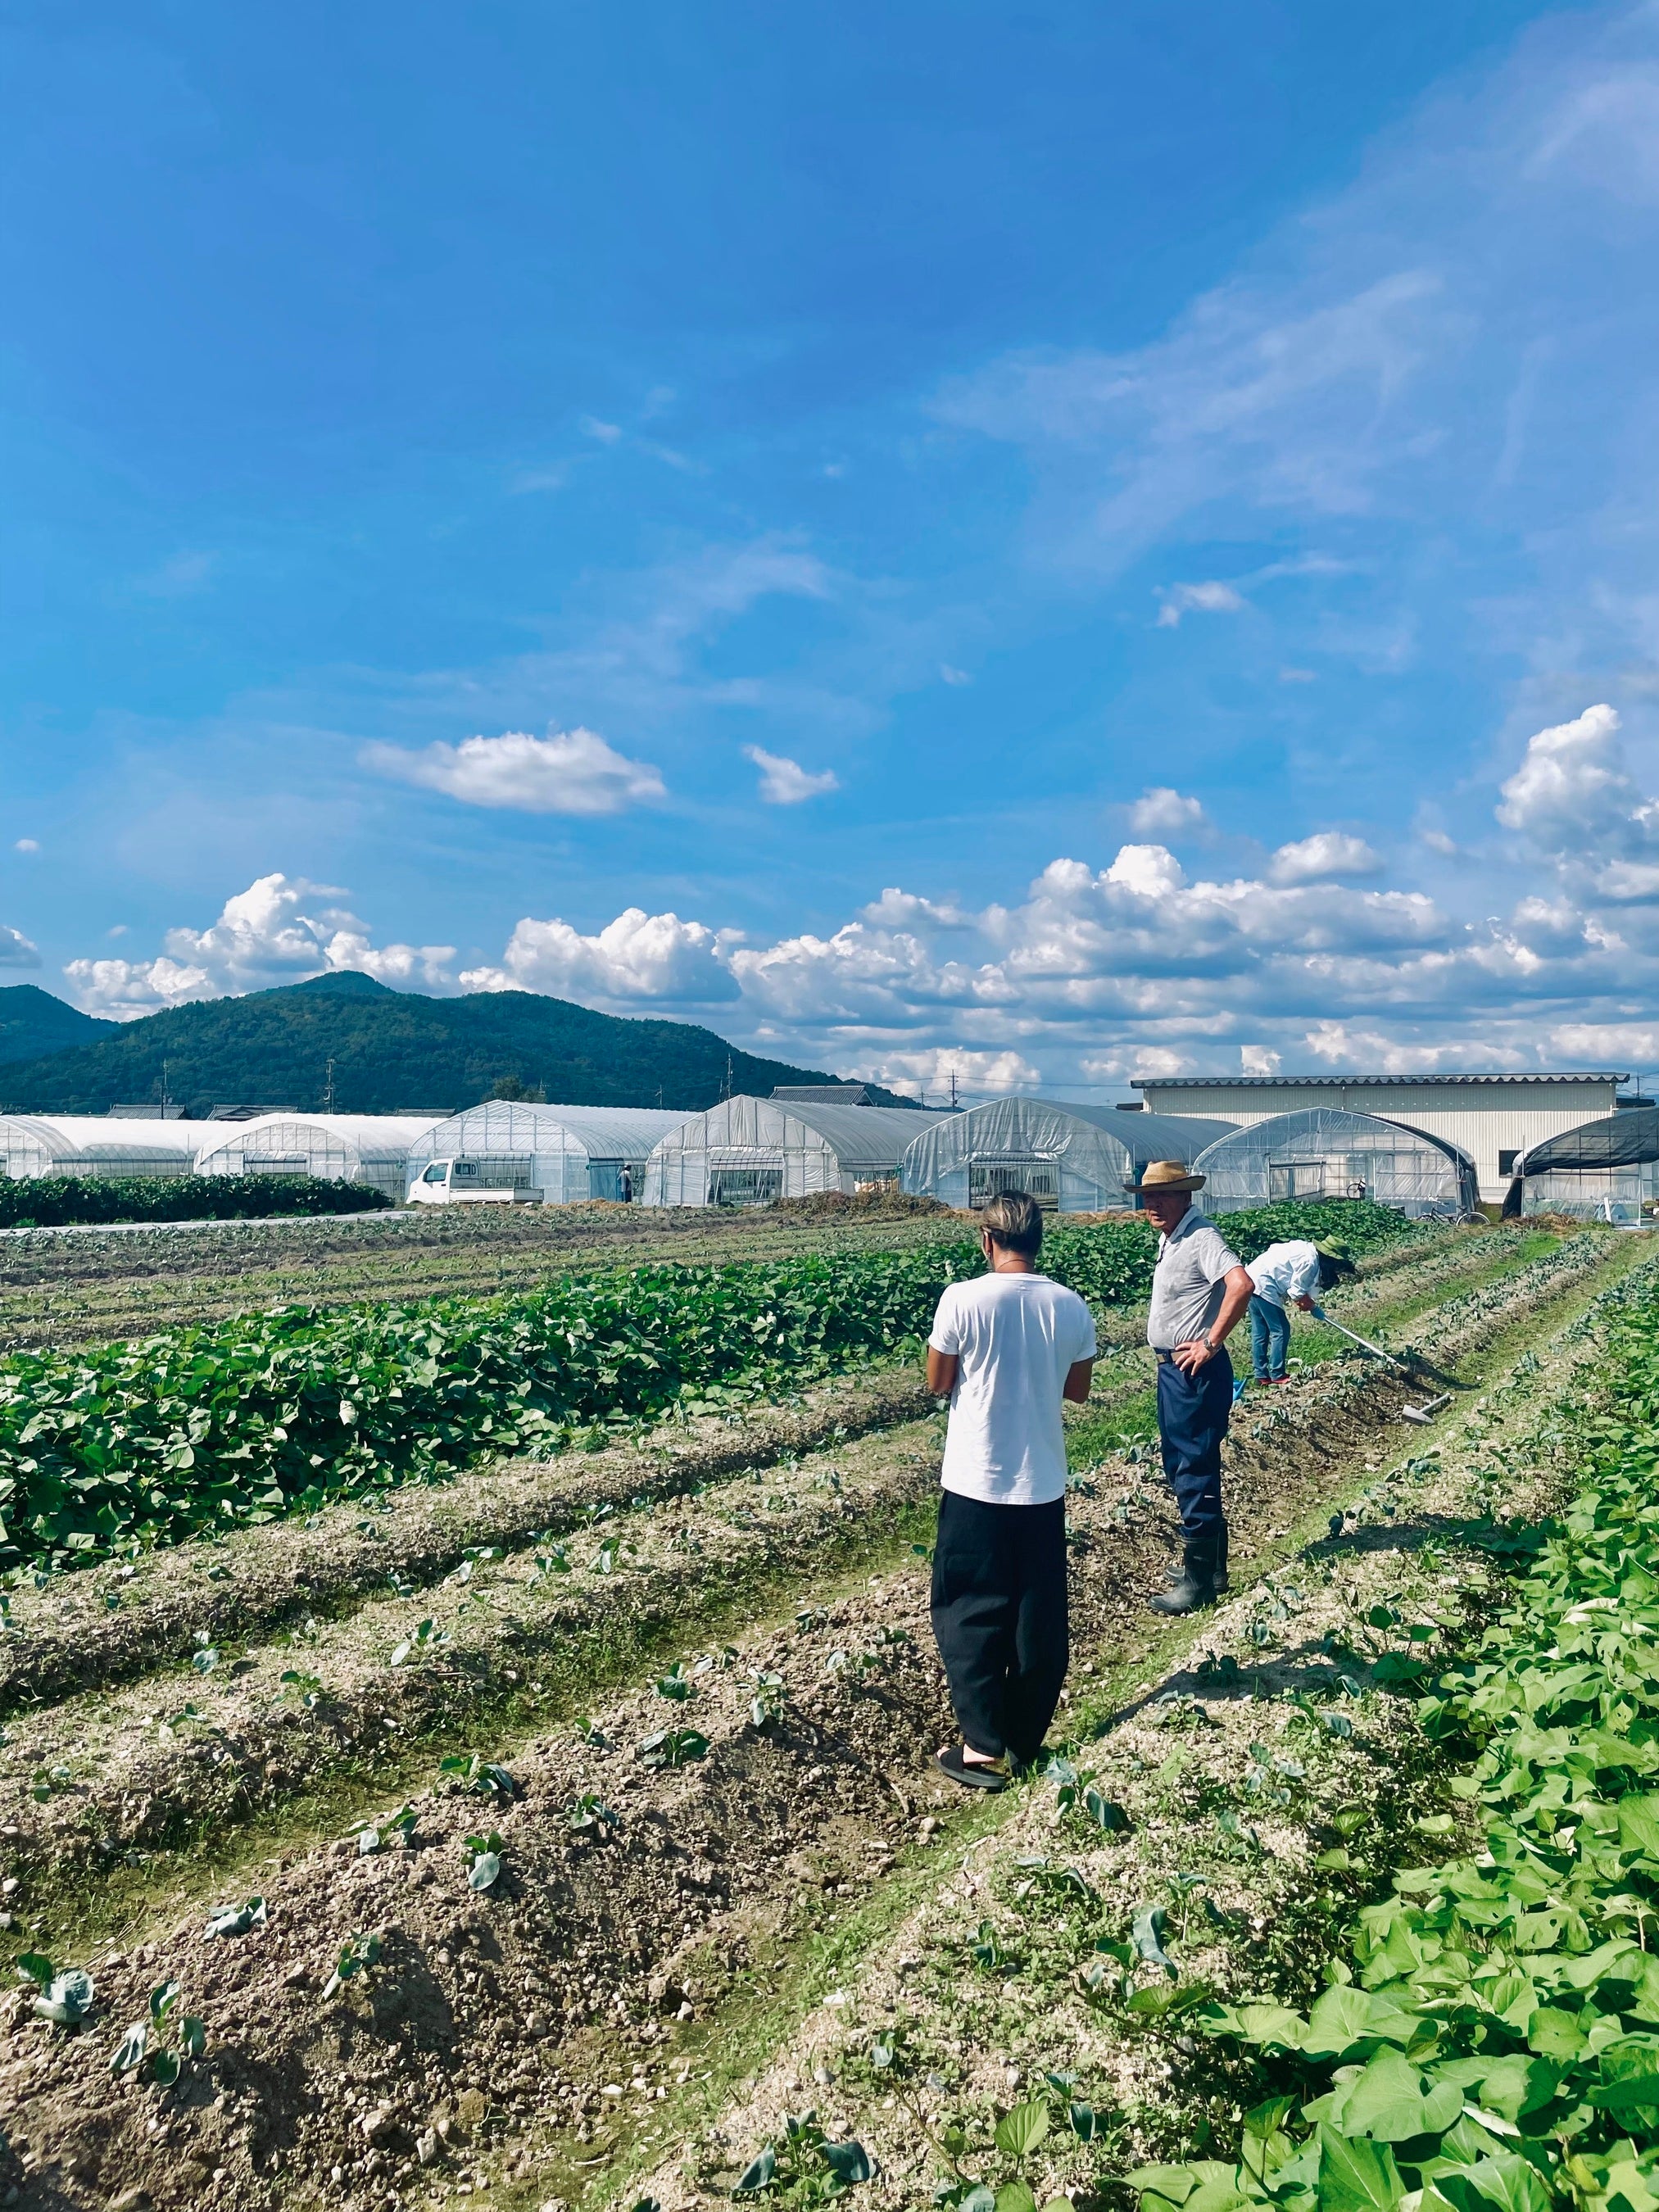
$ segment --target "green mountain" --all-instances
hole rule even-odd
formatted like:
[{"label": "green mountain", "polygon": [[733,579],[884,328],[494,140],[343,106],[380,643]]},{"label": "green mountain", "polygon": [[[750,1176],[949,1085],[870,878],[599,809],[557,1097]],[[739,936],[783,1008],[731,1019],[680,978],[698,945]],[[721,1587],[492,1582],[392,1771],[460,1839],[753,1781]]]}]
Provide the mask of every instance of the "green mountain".
[{"label": "green mountain", "polygon": [[87,1015],[33,984],[0,987],[0,1063],[30,1060],[117,1034],[121,1024]]},{"label": "green mountain", "polygon": [[[112,1103],[159,1101],[165,1095],[199,1117],[217,1103],[239,1102],[318,1110],[330,1097],[341,1113],[461,1108],[514,1085],[556,1103],[705,1108],[729,1091],[766,1096],[775,1085],[822,1083],[836,1078],[743,1053],[705,1028],[662,1020],[615,1018],[560,1000],[517,991],[445,1000],[398,993],[358,972],[337,972],[292,987],[173,1008],[128,1024],[94,1023],[63,1006],[64,1017],[109,1035],[0,1069],[0,1096],[9,1111],[103,1114]],[[886,1103],[909,1103],[872,1089]]]}]

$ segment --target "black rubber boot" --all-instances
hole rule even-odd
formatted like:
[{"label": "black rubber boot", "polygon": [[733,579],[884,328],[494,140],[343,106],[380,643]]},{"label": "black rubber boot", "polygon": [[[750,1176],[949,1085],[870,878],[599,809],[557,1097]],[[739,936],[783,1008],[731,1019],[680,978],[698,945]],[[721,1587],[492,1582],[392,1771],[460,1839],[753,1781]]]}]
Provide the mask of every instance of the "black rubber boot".
[{"label": "black rubber boot", "polygon": [[[1213,1587],[1218,1595],[1226,1591],[1230,1587],[1228,1567],[1228,1547],[1229,1531],[1227,1524],[1223,1522],[1217,1548]],[[1189,1570],[1184,1559],[1181,1567],[1170,1566],[1165,1570],[1166,1580],[1172,1585],[1182,1583],[1188,1578]]]},{"label": "black rubber boot", "polygon": [[1186,1615],[1213,1602],[1216,1596],[1216,1545],[1213,1541],[1187,1545],[1182,1579],[1165,1592],[1154,1595],[1148,1601],[1151,1608],[1168,1616]]}]

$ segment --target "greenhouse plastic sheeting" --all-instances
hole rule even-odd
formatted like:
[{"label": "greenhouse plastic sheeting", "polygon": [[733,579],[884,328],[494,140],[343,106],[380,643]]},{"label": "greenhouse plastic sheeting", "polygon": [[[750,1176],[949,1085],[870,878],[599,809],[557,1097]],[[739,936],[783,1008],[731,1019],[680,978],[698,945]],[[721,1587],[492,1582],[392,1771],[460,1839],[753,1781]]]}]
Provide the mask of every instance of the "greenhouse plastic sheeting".
[{"label": "greenhouse plastic sheeting", "polygon": [[1516,1163],[1516,1179],[1504,1210],[1526,1215],[1553,1212],[1633,1227],[1651,1220],[1659,1204],[1659,1108],[1638,1108],[1618,1111],[1539,1143]]},{"label": "greenhouse plastic sheeting", "polygon": [[800,1102],[787,1105],[742,1095],[684,1121],[659,1140],[647,1165],[643,1202],[660,1206],[755,1205],[830,1190],[851,1193],[861,1186],[896,1180],[902,1152],[938,1117],[919,1110]]},{"label": "greenhouse plastic sheeting", "polygon": [[203,1133],[199,1126],[161,1118],[0,1115],[0,1160],[8,1176],[176,1176],[190,1173]]},{"label": "greenhouse plastic sheeting", "polygon": [[434,1158],[466,1160],[478,1170],[472,1188],[516,1189],[536,1194],[550,1204],[621,1198],[623,1169],[629,1170],[635,1198],[642,1191],[646,1163],[657,1141],[687,1118],[678,1110],[574,1105],[491,1100],[440,1121],[412,1148],[408,1159],[410,1182]]},{"label": "greenhouse plastic sheeting", "polygon": [[272,1114],[244,1123],[212,1125],[226,1133],[197,1155],[194,1170],[203,1175],[274,1175],[363,1182],[380,1189],[396,1204],[407,1194],[409,1152],[443,1116],[421,1116]]},{"label": "greenhouse plastic sheeting", "polygon": [[1237,1124],[1211,1118],[1164,1115],[1012,1096],[934,1120],[904,1152],[900,1177],[903,1189],[960,1208],[978,1210],[1005,1190],[1029,1191],[1047,1211],[1095,1212],[1124,1207],[1135,1202],[1126,1188],[1146,1161],[1169,1158],[1191,1161],[1208,1144],[1235,1129]]},{"label": "greenhouse plastic sheeting", "polygon": [[1297,1199],[1364,1198],[1418,1217],[1457,1218],[1474,1211],[1478,1191],[1474,1163],[1451,1143],[1380,1117],[1322,1107],[1267,1118],[1206,1147],[1194,1164],[1207,1177],[1202,1201],[1206,1212],[1218,1214]]}]

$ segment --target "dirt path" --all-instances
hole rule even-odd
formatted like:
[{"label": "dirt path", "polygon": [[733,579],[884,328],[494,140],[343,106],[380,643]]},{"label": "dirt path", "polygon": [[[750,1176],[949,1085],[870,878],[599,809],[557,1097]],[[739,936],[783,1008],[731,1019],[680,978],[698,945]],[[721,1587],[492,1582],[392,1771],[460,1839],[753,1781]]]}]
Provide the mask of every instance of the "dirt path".
[{"label": "dirt path", "polygon": [[[88,1960],[99,1986],[91,2027],[68,2037],[16,2008],[0,2081],[25,2205],[92,2206],[140,2188],[157,2203],[389,2203],[552,2172],[566,2195],[582,2179],[581,2159],[645,2155],[648,2112],[668,2107],[737,2021],[763,2018],[770,1975],[816,1941],[823,1922],[881,1894],[902,1853],[916,1848],[935,1791],[925,1753],[945,1721],[940,1685],[927,1631],[925,1571],[877,1531],[891,1556],[824,1588],[804,1553],[805,1605],[684,1658],[684,1698],[641,1687],[605,1700],[586,1736],[538,1735],[497,1755],[512,1778],[450,1776],[412,1796],[413,1833],[275,1855],[229,1897],[198,1883],[188,1916],[160,1923],[150,1912]],[[1291,1522],[1376,1459],[1405,1395],[1397,1379],[1358,1365],[1316,1372],[1244,1428],[1230,1475],[1241,1563],[1282,1540]],[[1158,1583],[1175,1535],[1170,1510],[1130,1465],[1076,1500],[1076,1637],[1079,1651],[1110,1656],[1149,1646],[1143,1594]],[[1633,1257],[1630,1244],[1589,1237],[1445,1301],[1430,1333],[1440,1354],[1456,1357],[1577,1299]],[[167,2094],[130,2081],[111,2087],[108,2052],[157,1983],[173,1978],[206,2027],[208,2051]],[[239,1936],[204,1936],[210,1910],[258,1889],[267,1899],[264,1921]],[[470,1887],[466,1837],[499,1833],[501,1872],[486,1892]],[[323,1985],[348,1944],[365,1959],[372,1936],[379,1958],[327,1996]],[[683,1503],[684,1526],[714,1532],[723,1501],[714,1492]],[[677,1766],[652,1737],[690,1729]],[[817,1473],[839,1468],[840,1447],[805,1474],[803,1510]],[[930,1469],[891,1470],[898,1492]],[[619,2110],[639,2140],[619,2140]],[[192,1747],[211,1767],[214,1741]]]}]

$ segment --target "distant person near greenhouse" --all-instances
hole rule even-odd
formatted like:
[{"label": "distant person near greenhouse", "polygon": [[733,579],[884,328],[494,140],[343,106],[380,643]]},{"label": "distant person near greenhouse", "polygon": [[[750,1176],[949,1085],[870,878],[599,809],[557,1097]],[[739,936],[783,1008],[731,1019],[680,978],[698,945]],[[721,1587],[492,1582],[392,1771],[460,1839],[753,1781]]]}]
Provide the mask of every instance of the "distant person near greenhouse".
[{"label": "distant person near greenhouse", "polygon": [[1221,1451],[1233,1403],[1233,1373],[1224,1340],[1243,1314],[1255,1291],[1251,1277],[1218,1227],[1192,1201],[1206,1180],[1179,1160],[1149,1163],[1133,1188],[1160,1237],[1147,1322],[1147,1341],[1157,1356],[1157,1412],[1164,1468],[1180,1510],[1184,1547],[1182,1574],[1171,1588],[1150,1598],[1152,1608],[1166,1614],[1186,1614],[1213,1601],[1226,1577],[1228,1533],[1221,1488]]},{"label": "distant person near greenhouse", "polygon": [[1079,1295],[1038,1272],[1043,1218],[1034,1197],[1018,1190],[1000,1194],[983,1211],[981,1243],[988,1273],[945,1289],[927,1341],[927,1388],[951,1401],[931,1592],[932,1621],[962,1739],[938,1751],[939,1768],[960,1785],[996,1791],[1006,1787],[1012,1768],[1035,1759],[1060,1699],[1069,1658],[1065,1499],[1067,1470],[1060,1405],[1088,1401],[1097,1346],[1093,1316]]},{"label": "distant person near greenhouse", "polygon": [[1290,1239],[1272,1244],[1247,1266],[1254,1287],[1249,1306],[1251,1330],[1253,1380],[1261,1384],[1282,1385],[1289,1381],[1286,1370],[1291,1333],[1290,1306],[1319,1314],[1318,1294],[1356,1270],[1349,1248],[1335,1240]]}]

